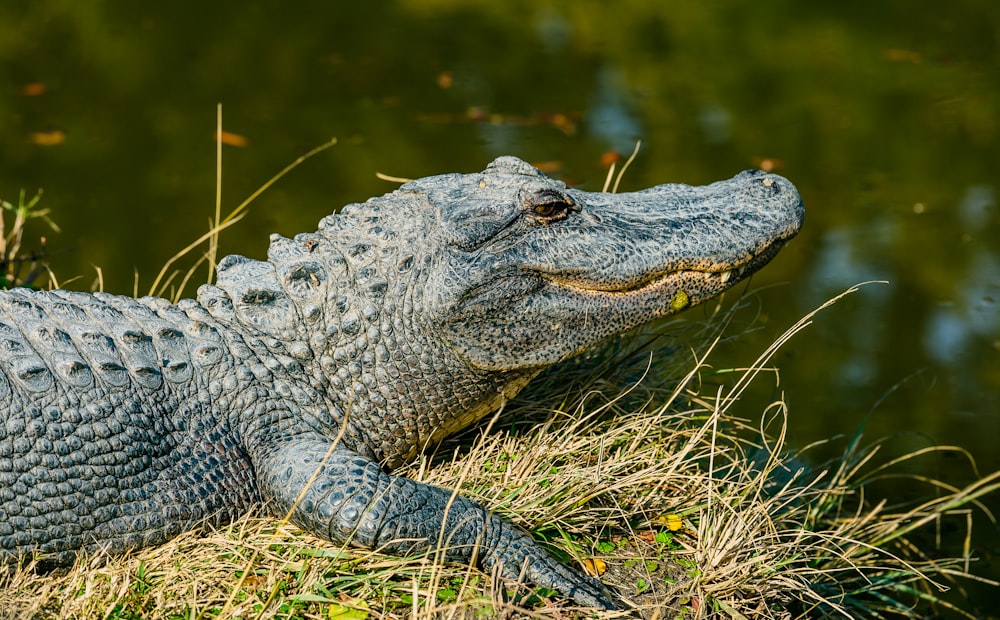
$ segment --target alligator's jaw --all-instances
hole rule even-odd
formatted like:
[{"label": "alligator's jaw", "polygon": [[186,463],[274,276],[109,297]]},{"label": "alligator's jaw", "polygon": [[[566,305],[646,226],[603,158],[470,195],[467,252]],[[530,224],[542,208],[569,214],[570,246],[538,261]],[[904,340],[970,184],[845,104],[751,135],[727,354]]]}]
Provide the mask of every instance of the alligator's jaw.
[{"label": "alligator's jaw", "polygon": [[[641,304],[650,300],[670,300],[670,314],[719,295],[737,282],[748,277],[765,265],[784,247],[786,241],[780,239],[749,259],[728,265],[718,265],[711,269],[684,269],[650,274],[649,278],[638,283],[616,288],[605,285],[590,287],[583,283],[565,278],[557,274],[539,274],[545,281],[568,295],[578,295],[582,298],[606,297],[624,304]],[[677,301],[680,297],[688,301],[683,302]]]}]

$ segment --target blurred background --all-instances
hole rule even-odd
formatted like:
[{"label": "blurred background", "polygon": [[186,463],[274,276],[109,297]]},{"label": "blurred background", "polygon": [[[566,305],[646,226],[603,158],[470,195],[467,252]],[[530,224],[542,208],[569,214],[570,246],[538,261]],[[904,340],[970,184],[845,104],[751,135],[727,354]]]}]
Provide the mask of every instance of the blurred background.
[{"label": "blurred background", "polygon": [[[98,265],[110,292],[146,292],[164,261],[204,231],[214,211],[216,104],[224,104],[223,212],[228,211],[293,159],[335,135],[339,143],[301,166],[252,204],[248,217],[223,234],[221,252],[263,257],[269,232],[313,231],[321,217],[342,205],[395,189],[375,172],[405,177],[480,170],[497,154],[515,154],[583,189],[600,190],[609,164],[642,141],[642,150],[622,182],[626,191],[664,182],[706,183],[760,166],[791,178],[803,194],[809,216],[803,233],[751,282],[749,302],[733,328],[752,331],[723,344],[712,360],[715,368],[744,367],[799,317],[855,283],[881,279],[824,312],[777,355],[781,390],[790,407],[789,432],[793,447],[863,430],[867,439],[889,438],[887,456],[941,443],[963,446],[983,474],[1000,469],[1000,33],[1000,4],[994,0],[958,0],[919,10],[905,0],[810,3],[779,0],[732,2],[401,0],[392,2],[206,3],[135,3],[6,0],[0,7],[0,199],[15,204],[23,187],[30,199],[40,187],[60,234],[35,221],[23,250],[43,252],[55,273],[72,288],[91,289]],[[976,573],[997,576],[997,527],[978,511],[972,539]],[[937,456],[922,460],[917,471],[960,485],[976,476],[968,459]],[[971,587],[963,604],[973,613],[989,611],[997,589]],[[756,417],[777,393],[767,385],[740,405],[744,417]],[[842,441],[808,453],[817,463],[843,449]],[[940,527],[945,545],[950,531],[964,537],[965,517]]]}]

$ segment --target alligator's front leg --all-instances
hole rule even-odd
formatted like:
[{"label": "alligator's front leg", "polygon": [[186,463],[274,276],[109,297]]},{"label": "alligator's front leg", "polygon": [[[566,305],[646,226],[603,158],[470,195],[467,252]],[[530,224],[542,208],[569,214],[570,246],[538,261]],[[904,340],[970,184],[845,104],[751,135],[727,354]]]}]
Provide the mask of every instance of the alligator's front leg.
[{"label": "alligator's front leg", "polygon": [[528,534],[473,502],[449,491],[385,473],[378,463],[344,448],[330,449],[330,444],[317,439],[305,439],[289,440],[263,460],[258,476],[264,495],[272,501],[276,510],[286,513],[295,505],[291,521],[311,532],[334,542],[343,542],[400,556],[435,549],[441,540],[447,561],[469,563],[477,556],[479,566],[491,571],[496,565],[504,578],[515,579],[522,575],[533,584],[557,590],[583,605],[613,609],[614,605],[597,582],[561,564],[534,542]]}]

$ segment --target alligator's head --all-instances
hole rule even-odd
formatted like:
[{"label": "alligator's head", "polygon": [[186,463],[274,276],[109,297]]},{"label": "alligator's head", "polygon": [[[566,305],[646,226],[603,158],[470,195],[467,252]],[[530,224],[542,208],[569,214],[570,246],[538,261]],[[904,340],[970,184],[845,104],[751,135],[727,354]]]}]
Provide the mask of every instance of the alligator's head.
[{"label": "alligator's head", "polygon": [[805,212],[797,190],[782,177],[757,171],[744,172],[731,179],[706,186],[662,185],[631,193],[593,193],[570,189],[517,158],[501,157],[480,174],[431,177],[404,185],[400,192],[411,192],[424,201],[435,265],[425,285],[429,313],[447,344],[473,367],[492,370],[542,368],[586,350],[606,338],[713,298],[766,264],[799,229]]},{"label": "alligator's head", "polygon": [[[220,320],[234,320],[287,367],[299,361],[335,401],[352,405],[351,422],[376,456],[398,463],[424,443],[478,418],[544,368],[655,318],[667,316],[717,295],[764,265],[800,228],[804,212],[798,192],[786,179],[761,172],[744,172],[730,180],[699,187],[664,185],[633,193],[592,193],[570,189],[515,157],[501,157],[479,174],[450,174],[411,181],[390,194],[347,207],[320,222],[319,230],[289,239],[273,235],[267,262],[232,256],[219,263],[218,286],[203,286],[198,297]],[[387,431],[386,418],[407,426],[407,431]]]}]

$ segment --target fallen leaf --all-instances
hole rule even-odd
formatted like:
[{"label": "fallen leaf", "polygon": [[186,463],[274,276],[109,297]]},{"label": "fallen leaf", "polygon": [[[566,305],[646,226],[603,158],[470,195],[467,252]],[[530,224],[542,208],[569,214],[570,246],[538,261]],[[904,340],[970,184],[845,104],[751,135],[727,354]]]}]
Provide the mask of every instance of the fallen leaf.
[{"label": "fallen leaf", "polygon": [[923,62],[923,56],[918,52],[910,50],[889,48],[882,53],[886,59],[892,62],[908,62],[914,64],[919,64]]},{"label": "fallen leaf", "polygon": [[242,135],[224,131],[220,131],[217,136],[219,140],[224,144],[236,147],[246,147],[249,143],[249,139]]},{"label": "fallen leaf", "polygon": [[657,519],[666,526],[669,531],[676,531],[682,529],[683,525],[682,516],[675,514],[668,514]]},{"label": "fallen leaf", "polygon": [[651,545],[656,543],[656,538],[657,532],[650,530],[644,530],[637,533],[638,538],[644,542]]},{"label": "fallen leaf", "polygon": [[563,165],[561,161],[555,160],[549,160],[547,161],[532,162],[532,165],[539,170],[547,174],[552,174],[557,173],[562,169]]},{"label": "fallen leaf", "polygon": [[782,160],[774,158],[760,157],[755,157],[751,160],[754,166],[766,172],[771,172],[785,167],[785,162]]},{"label": "fallen leaf", "polygon": [[47,86],[41,82],[31,82],[21,86],[20,93],[24,96],[28,96],[30,97],[42,95],[47,92]]},{"label": "fallen leaf", "polygon": [[30,134],[30,141],[36,145],[45,146],[52,146],[60,144],[65,141],[65,132],[59,129],[53,129],[44,131],[34,132]]},{"label": "fallen leaf", "polygon": [[604,151],[601,155],[600,162],[601,167],[607,168],[623,159],[621,153],[615,150]]},{"label": "fallen leaf", "polygon": [[570,136],[575,134],[577,130],[576,124],[566,114],[556,113],[549,119],[552,124],[564,134]]},{"label": "fallen leaf", "polygon": [[599,558],[591,558],[583,560],[582,564],[585,572],[589,575],[599,577],[607,571],[607,566],[606,562]]}]

